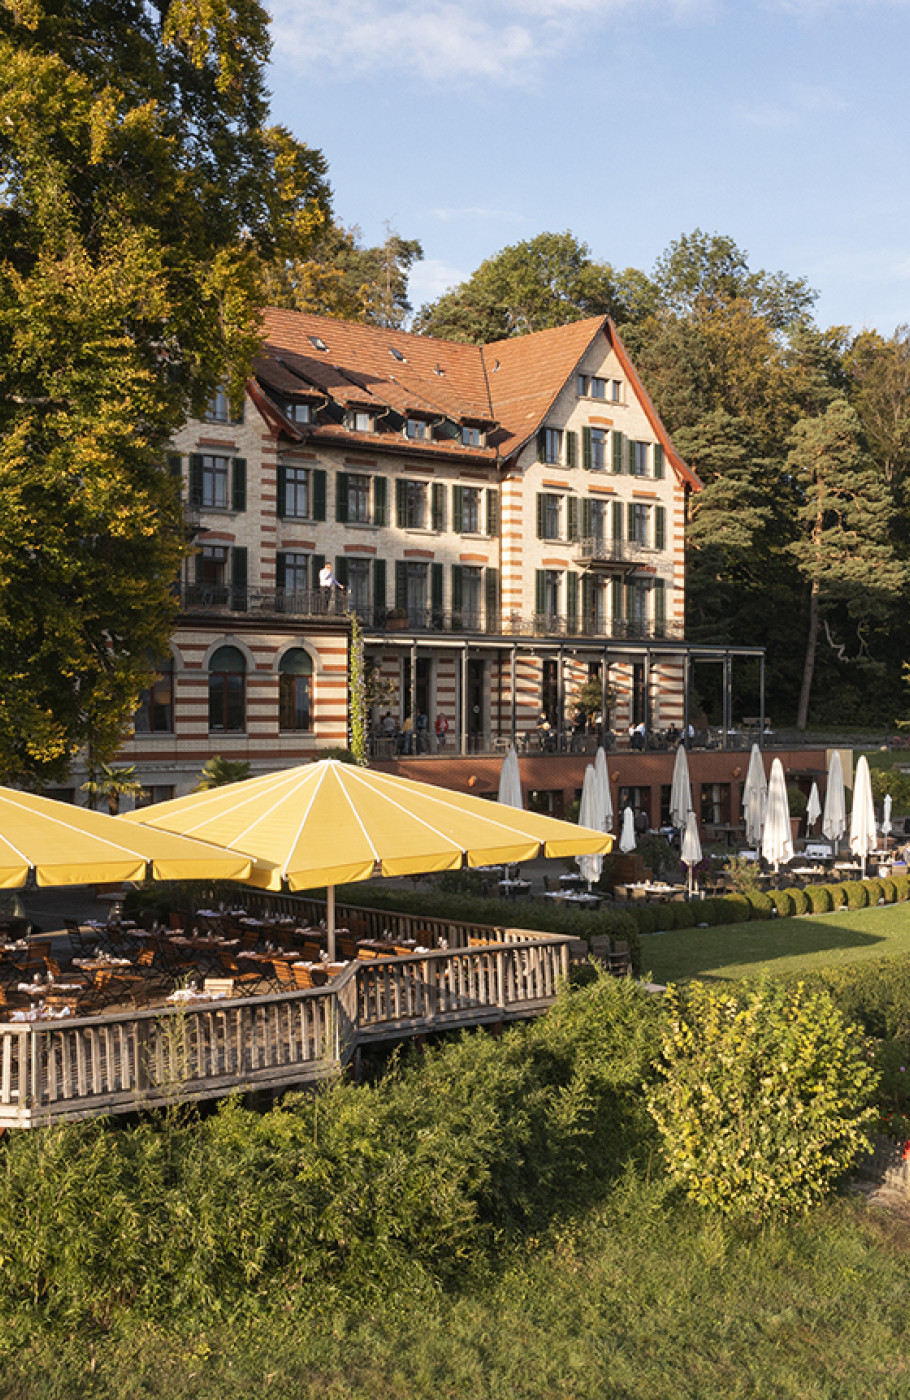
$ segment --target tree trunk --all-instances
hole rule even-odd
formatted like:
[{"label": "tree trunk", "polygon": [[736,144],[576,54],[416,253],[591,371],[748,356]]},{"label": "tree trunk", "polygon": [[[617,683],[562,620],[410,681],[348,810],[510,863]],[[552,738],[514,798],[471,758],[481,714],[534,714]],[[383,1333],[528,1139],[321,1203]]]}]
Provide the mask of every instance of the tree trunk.
[{"label": "tree trunk", "polygon": [[810,695],[813,677],[819,628],[819,583],[817,579],[811,584],[809,604],[809,620],[803,676],[797,715],[797,728],[802,731],[806,729]]}]

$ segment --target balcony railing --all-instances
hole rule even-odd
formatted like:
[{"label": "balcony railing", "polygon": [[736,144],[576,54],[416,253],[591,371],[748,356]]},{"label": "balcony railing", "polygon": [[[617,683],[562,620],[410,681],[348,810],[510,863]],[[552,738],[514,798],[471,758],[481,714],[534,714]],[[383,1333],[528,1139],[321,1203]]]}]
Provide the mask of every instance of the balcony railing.
[{"label": "balcony railing", "polygon": [[622,568],[628,570],[651,559],[654,551],[639,543],[633,541],[617,540],[598,535],[579,539],[575,549],[575,562],[585,565]]},{"label": "balcony railing", "polygon": [[319,588],[297,591],[255,588],[228,584],[193,584],[182,587],[180,597],[182,609],[188,612],[219,613],[230,612],[250,614],[281,615],[312,619],[347,618],[351,610],[349,593],[340,589]]},{"label": "balcony railing", "polygon": [[635,640],[683,639],[682,623],[647,620],[617,620],[543,613],[526,616],[515,613],[504,616],[492,611],[355,607],[347,590],[319,588],[294,592],[229,585],[193,584],[181,589],[181,605],[187,613],[219,614],[230,613],[314,620],[345,620],[352,614],[358,616],[367,632],[456,635],[484,635]]}]

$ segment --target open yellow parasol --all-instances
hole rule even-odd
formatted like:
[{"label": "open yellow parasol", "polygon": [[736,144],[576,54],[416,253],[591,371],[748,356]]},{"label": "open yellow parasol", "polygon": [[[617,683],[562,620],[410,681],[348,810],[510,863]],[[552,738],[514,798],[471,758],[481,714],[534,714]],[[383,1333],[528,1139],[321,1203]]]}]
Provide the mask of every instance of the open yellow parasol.
[{"label": "open yellow parasol", "polygon": [[254,863],[245,855],[153,829],[129,827],[119,818],[33,794],[0,787],[0,889],[23,888],[32,874],[38,887],[126,881],[204,879],[247,879]]},{"label": "open yellow parasol", "polygon": [[246,882],[271,890],[296,890],[365,880],[374,875],[399,876],[439,872],[470,866],[528,861],[539,856],[557,857],[610,852],[611,835],[426,784],[332,760],[313,763],[193,794],[133,812],[120,819],[189,836],[243,853],[258,861]]}]

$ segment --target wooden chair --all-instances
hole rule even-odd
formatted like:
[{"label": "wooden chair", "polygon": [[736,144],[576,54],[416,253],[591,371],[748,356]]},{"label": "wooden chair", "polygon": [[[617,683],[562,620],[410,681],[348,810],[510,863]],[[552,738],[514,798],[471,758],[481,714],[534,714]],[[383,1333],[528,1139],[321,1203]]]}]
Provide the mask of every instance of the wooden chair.
[{"label": "wooden chair", "polygon": [[235,957],[230,953],[224,950],[219,950],[218,956],[223,972],[232,978],[236,989],[243,995],[254,995],[254,990],[263,980],[262,974],[259,970],[253,971],[244,971]]},{"label": "wooden chair", "polygon": [[186,917],[182,914],[177,912],[171,911],[168,916],[168,926],[172,932],[185,932],[187,925]]},{"label": "wooden chair", "polygon": [[614,939],[610,951],[607,956],[607,969],[613,976],[625,976],[630,974],[632,970],[630,948],[627,940]]},{"label": "wooden chair", "polygon": [[352,935],[338,935],[336,938],[336,947],[339,954],[348,961],[355,959],[358,955],[356,940]]},{"label": "wooden chair", "polygon": [[289,965],[294,985],[297,990],[304,990],[312,988],[315,984],[310,967],[301,966],[295,962]]},{"label": "wooden chair", "polygon": [[272,965],[276,981],[282,991],[286,991],[295,990],[297,985],[292,970],[292,964],[284,960],[278,959]]}]

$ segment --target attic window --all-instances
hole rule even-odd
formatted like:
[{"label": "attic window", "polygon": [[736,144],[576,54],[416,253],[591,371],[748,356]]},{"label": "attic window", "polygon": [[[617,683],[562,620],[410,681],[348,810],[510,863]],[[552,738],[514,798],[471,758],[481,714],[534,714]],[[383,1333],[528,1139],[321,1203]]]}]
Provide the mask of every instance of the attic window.
[{"label": "attic window", "polygon": [[328,352],[328,345],[318,336],[311,335],[307,337],[310,342],[315,349],[321,352]]},{"label": "attic window", "polygon": [[401,351],[394,347],[389,347],[389,353],[398,361],[403,363],[406,362],[406,357]]},{"label": "attic window", "polygon": [[286,416],[291,420],[298,423],[309,423],[312,421],[310,405],[301,403],[289,403],[286,407]]},{"label": "attic window", "polygon": [[479,447],[483,445],[483,436],[480,428],[471,426],[462,426],[462,445],[470,447]]},{"label": "attic window", "polygon": [[406,422],[406,434],[408,438],[415,440],[426,440],[430,437],[429,425],[426,421],[414,418],[408,418]]}]

